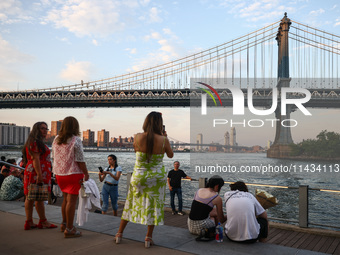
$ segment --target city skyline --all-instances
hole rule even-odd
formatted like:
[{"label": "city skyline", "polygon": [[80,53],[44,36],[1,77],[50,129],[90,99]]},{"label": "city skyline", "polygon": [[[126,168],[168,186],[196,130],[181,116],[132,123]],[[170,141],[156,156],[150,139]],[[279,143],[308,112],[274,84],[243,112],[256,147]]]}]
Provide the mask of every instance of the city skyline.
[{"label": "city skyline", "polygon": [[[80,82],[106,78],[146,68],[198,52],[224,42],[229,41],[281,19],[286,11],[289,18],[331,33],[339,34],[340,18],[340,7],[336,0],[321,2],[315,0],[287,1],[280,0],[242,1],[217,0],[211,1],[179,1],[171,2],[146,0],[142,1],[85,0],[79,1],[60,1],[46,0],[24,1],[14,0],[0,3],[0,90],[4,91],[43,88],[68,85]],[[60,120],[70,115],[78,119],[81,129],[101,130],[104,126],[111,134],[116,132],[126,137],[141,132],[144,119],[149,112],[153,110],[162,112],[168,135],[180,141],[190,142],[190,108],[90,108],[70,109],[16,109],[0,110],[3,122],[11,122],[31,127],[39,120],[49,123],[53,120]],[[302,124],[291,132],[295,142],[314,137],[322,130],[326,129],[330,131],[339,132],[338,120],[333,117],[339,114],[340,110],[324,109],[312,109],[313,118],[305,120],[295,112]],[[241,128],[238,131],[239,144],[247,146],[258,144],[264,146],[268,140],[274,140],[275,128],[265,128],[260,130]],[[203,135],[211,141],[220,141],[224,136],[214,137],[214,131]]]}]

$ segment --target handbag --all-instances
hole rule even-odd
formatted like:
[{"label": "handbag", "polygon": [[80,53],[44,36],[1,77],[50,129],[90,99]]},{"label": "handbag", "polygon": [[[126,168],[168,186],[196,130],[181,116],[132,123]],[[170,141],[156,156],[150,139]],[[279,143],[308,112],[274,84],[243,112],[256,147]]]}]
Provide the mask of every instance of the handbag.
[{"label": "handbag", "polygon": [[36,201],[47,201],[48,199],[48,185],[46,184],[41,185],[35,184],[30,184],[29,186],[27,200]]},{"label": "handbag", "polygon": [[81,184],[80,194],[82,198],[88,198],[90,195],[89,194],[85,192],[85,189],[84,184]]}]

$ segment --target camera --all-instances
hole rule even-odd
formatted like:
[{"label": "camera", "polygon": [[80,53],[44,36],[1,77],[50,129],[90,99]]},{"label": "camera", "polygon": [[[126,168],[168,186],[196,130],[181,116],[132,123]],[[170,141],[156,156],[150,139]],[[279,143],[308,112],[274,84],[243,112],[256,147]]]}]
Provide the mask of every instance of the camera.
[{"label": "camera", "polygon": [[98,167],[99,170],[102,174],[103,172],[103,168],[102,167]]}]

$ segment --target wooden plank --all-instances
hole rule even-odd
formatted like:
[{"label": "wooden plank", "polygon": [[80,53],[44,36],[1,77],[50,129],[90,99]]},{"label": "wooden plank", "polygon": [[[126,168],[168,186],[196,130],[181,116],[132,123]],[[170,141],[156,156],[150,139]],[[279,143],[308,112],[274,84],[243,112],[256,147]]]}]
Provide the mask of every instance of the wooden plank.
[{"label": "wooden plank", "polygon": [[273,243],[278,237],[276,236],[280,235],[281,232],[282,234],[282,229],[276,229],[276,231],[273,231],[270,238],[268,239],[267,240],[268,243]]},{"label": "wooden plank", "polygon": [[340,244],[339,244],[333,253],[333,255],[340,255]]},{"label": "wooden plank", "polygon": [[288,243],[292,240],[296,238],[299,233],[298,232],[290,231],[291,232],[289,236],[284,240],[282,241],[280,245],[287,246]]},{"label": "wooden plank", "polygon": [[277,233],[278,233],[282,230],[277,228],[272,228],[271,230],[270,228],[269,235],[267,236],[271,237],[275,237],[273,236],[277,235]]},{"label": "wooden plank", "polygon": [[286,229],[282,236],[275,241],[274,244],[281,245],[282,245],[281,243],[286,240],[286,239],[290,237],[291,234],[292,236],[292,231],[288,231]]},{"label": "wooden plank", "polygon": [[325,243],[321,248],[319,251],[320,252],[326,253],[328,249],[332,243],[336,238],[332,237],[331,237],[327,239]]},{"label": "wooden plank", "polygon": [[314,234],[310,234],[308,238],[305,240],[304,241],[304,242],[299,245],[299,248],[302,249],[306,249],[307,247],[312,241],[315,237],[315,236]]},{"label": "wooden plank", "polygon": [[282,232],[282,229],[277,228],[275,229],[271,231],[270,231],[269,235],[269,239],[267,240],[270,240],[276,237],[278,234]]},{"label": "wooden plank", "polygon": [[336,249],[340,242],[340,238],[335,238],[334,240],[327,250],[326,254],[327,253],[333,254],[333,253]]},{"label": "wooden plank", "polygon": [[280,230],[276,228],[274,229],[270,229],[270,231],[267,238],[267,242],[268,242],[276,236],[280,231]]},{"label": "wooden plank", "polygon": [[311,235],[310,239],[306,240],[300,247],[301,249],[312,250],[317,243],[321,238],[321,236],[317,235]]},{"label": "wooden plank", "polygon": [[285,246],[291,247],[297,242],[304,236],[304,233],[300,232],[295,232],[297,233],[296,237],[292,238]]},{"label": "wooden plank", "polygon": [[326,237],[324,235],[314,247],[312,250],[313,251],[319,251],[323,246],[329,237]]},{"label": "wooden plank", "polygon": [[279,239],[285,234],[285,230],[280,230],[282,231],[278,232],[276,236],[269,241],[267,242],[270,243],[274,243]]},{"label": "wooden plank", "polygon": [[310,238],[311,234],[305,234],[299,239],[301,240],[298,240],[293,246],[292,244],[292,248],[300,248],[301,245],[309,238]]}]

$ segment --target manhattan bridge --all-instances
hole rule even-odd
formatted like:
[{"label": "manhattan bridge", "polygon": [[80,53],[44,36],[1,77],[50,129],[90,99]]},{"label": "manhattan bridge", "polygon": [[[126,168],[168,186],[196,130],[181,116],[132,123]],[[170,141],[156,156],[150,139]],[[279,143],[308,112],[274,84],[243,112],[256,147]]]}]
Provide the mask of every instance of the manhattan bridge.
[{"label": "manhattan bridge", "polygon": [[[254,106],[267,108],[271,105],[273,88],[277,88],[280,94],[281,87],[300,88],[308,89],[311,94],[311,99],[303,106],[318,108],[340,108],[339,64],[340,60],[340,36],[288,19],[286,12],[284,17],[279,21],[240,37],[216,46],[173,61],[137,71],[93,81],[82,81],[77,84],[33,90],[0,92],[0,109],[28,108],[89,107],[189,107],[194,102],[201,102],[202,89],[191,86],[190,81],[203,79],[207,83],[219,82],[236,86],[242,91],[247,99],[248,88],[252,88],[251,93]],[[274,145],[277,149],[272,156],[282,156],[287,155],[284,148],[278,148],[293,142],[289,128],[277,125]],[[226,102],[225,106],[233,106],[232,92],[227,89],[217,89],[217,93]],[[289,98],[300,98],[304,96],[299,93],[290,93]],[[275,110],[276,118],[281,119],[281,109]],[[296,110],[291,107],[286,114],[285,118],[289,118],[290,113]]]}]

